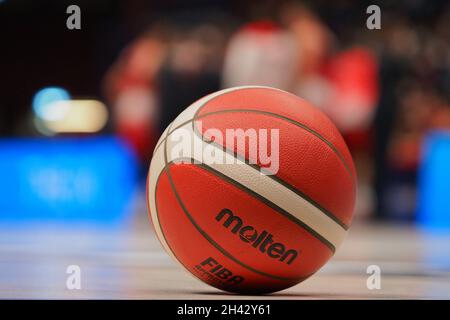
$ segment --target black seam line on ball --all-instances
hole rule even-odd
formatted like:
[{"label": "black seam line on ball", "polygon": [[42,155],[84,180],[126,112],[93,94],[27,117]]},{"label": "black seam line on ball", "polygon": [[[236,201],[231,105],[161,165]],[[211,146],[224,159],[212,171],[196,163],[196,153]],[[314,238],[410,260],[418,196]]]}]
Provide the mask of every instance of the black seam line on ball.
[{"label": "black seam line on ball", "polygon": [[203,164],[193,163],[197,166],[221,178],[231,184],[262,202],[288,219],[296,224],[316,238],[329,248],[334,254],[336,249],[334,245],[324,237],[302,221],[294,216],[290,213],[269,200],[250,189],[240,183],[218,171],[213,168]]},{"label": "black seam line on ball", "polygon": [[[211,98],[199,106],[198,110],[194,113],[194,115],[192,119],[184,122],[171,131],[170,128],[173,124],[173,123],[176,119],[176,118],[169,124],[166,137],[154,148],[153,154],[155,154],[155,153],[158,148],[167,138],[172,132],[185,125],[192,121],[192,126],[195,131],[194,124],[194,120],[198,118],[197,116],[199,111],[209,102],[213,98]],[[236,91],[237,90],[233,90],[229,91],[223,92],[222,93],[215,96],[214,98],[216,98],[226,94],[230,92]],[[199,101],[197,101],[192,104],[194,104]],[[202,99],[204,98],[199,98]]]},{"label": "black seam line on ball", "polygon": [[[189,270],[181,261],[176,255],[174,251],[171,247],[165,235],[164,230],[161,225],[159,217],[158,204],[157,200],[156,202],[156,197],[159,184],[159,180],[162,175],[165,171],[164,168],[158,175],[157,180],[155,185],[154,198],[155,203],[156,215],[158,219],[158,225],[160,230],[167,245],[174,256],[180,263],[180,264],[188,270]],[[167,164],[167,160],[166,153],[164,153],[164,160],[166,166]],[[166,138],[167,138],[171,124],[170,123],[165,139],[164,137],[164,142]]]},{"label": "black seam line on ball", "polygon": [[[281,184],[298,195],[300,197],[307,201],[315,207],[321,211],[335,222],[341,227],[345,230],[349,230],[349,226],[347,225],[331,212],[323,207],[318,203],[301,191],[275,175],[269,175],[268,176],[275,181]],[[244,157],[234,152],[234,150],[229,150],[224,144],[223,146],[213,141],[207,141],[203,139],[203,136],[197,129],[194,125],[196,119],[194,115],[194,118],[192,122],[194,134],[195,134],[203,141],[210,143],[242,161],[248,165],[251,166],[257,170],[264,171],[264,168],[260,167],[255,164],[250,164],[248,160]],[[271,116],[278,117],[278,115],[276,114],[244,109],[242,112],[250,112],[268,115]],[[203,115],[202,114],[202,118],[212,114],[216,114],[232,112],[236,112],[236,110],[223,110],[219,111],[213,112]],[[343,158],[340,158],[350,176],[352,176],[349,168],[345,166],[345,162]],[[322,141],[327,141],[331,146],[333,145],[324,138],[323,137]],[[339,158],[339,154],[336,148],[335,152]],[[281,120],[286,117],[281,116]],[[309,128],[305,126],[305,128]]]},{"label": "black seam line on ball", "polygon": [[[181,259],[179,259],[175,252],[172,248],[170,244],[165,235],[164,230],[160,222],[159,216],[158,205],[157,201],[156,200],[156,195],[159,183],[158,183],[161,176],[164,172],[168,177],[168,178],[170,185],[172,191],[177,198],[178,199],[177,195],[171,183],[171,177],[168,171],[167,153],[165,152],[164,153],[164,159],[165,167],[161,171],[158,176],[156,183],[154,195],[155,203],[156,214],[158,219],[158,226],[169,249],[175,258],[189,273],[193,275],[201,281],[204,281],[201,277],[194,272],[190,271],[192,270],[184,264]],[[166,152],[166,148],[167,147],[165,142],[167,137],[170,133],[169,133],[171,125],[174,123],[170,123],[168,129],[166,137],[164,139],[164,146]]]},{"label": "black seam line on ball", "polygon": [[[221,110],[214,112],[212,112],[199,116],[199,114],[208,103],[211,99],[201,105],[195,113],[193,119],[192,126],[195,133],[196,129],[194,125],[196,120],[205,116],[216,113],[224,113],[230,111],[240,111],[256,113],[265,114],[290,122],[295,125],[300,127],[314,135],[320,139],[325,143],[335,152],[342,162],[347,171],[354,180],[355,178],[351,170],[349,165],[343,156],[337,148],[330,142],[318,132],[299,122],[290,118],[282,116],[272,112],[241,108],[235,109],[225,110]],[[288,95],[298,98],[297,96],[289,92],[275,88],[262,86],[249,86],[251,87],[241,88],[243,90],[267,89],[278,92],[283,92]],[[214,99],[218,97],[226,95],[239,90],[239,89],[224,92],[220,94],[213,98]]]},{"label": "black seam line on ball", "polygon": [[[338,157],[344,166],[349,175],[354,178],[352,173],[350,167],[345,159],[338,149],[329,141],[323,136],[319,133],[306,125],[292,119],[272,112],[266,111],[257,110],[249,109],[229,109],[227,110],[221,110],[208,113],[202,115],[198,117],[194,116],[192,120],[193,124],[194,125],[195,121],[210,115],[228,113],[236,113],[240,112],[245,113],[251,113],[260,114],[286,121],[298,127],[303,129],[316,137],[326,144]],[[195,127],[194,127],[194,131],[197,131]],[[199,109],[197,112],[201,111]]]},{"label": "black seam line on ball", "polygon": [[[196,268],[195,267],[191,268],[184,264],[182,260],[178,257],[167,239],[159,219],[158,203],[156,200],[156,195],[158,187],[158,182],[163,173],[167,173],[165,169],[163,169],[158,176],[155,189],[155,194],[154,192],[156,214],[158,218],[158,225],[161,232],[163,236],[164,240],[173,256],[174,256],[176,261],[190,274],[201,281],[204,282],[205,280],[201,278],[202,277],[192,270],[196,270]],[[215,287],[224,289],[225,290],[234,290],[237,288],[232,285],[229,285],[223,282],[218,283],[220,284],[215,285],[209,284]],[[299,280],[302,281],[306,279],[312,275],[312,274]],[[173,192],[172,188],[171,191]]]},{"label": "black seam line on ball", "polygon": [[236,258],[223,248],[215,241],[202,229],[200,227],[193,218],[185,206],[180,197],[176,188],[170,172],[170,167],[171,161],[164,169],[167,175],[173,191],[178,202],[185,214],[192,224],[203,237],[220,252],[225,256],[232,260],[236,263],[245,268],[257,274],[270,278],[283,281],[297,281],[303,277],[282,277],[270,274],[253,268],[247,265]]},{"label": "black seam line on ball", "polygon": [[267,171],[267,177],[282,185],[293,192],[297,195],[302,198],[309,203],[319,210],[335,222],[346,231],[350,228],[350,227],[340,220],[332,213],[328,210],[323,207],[314,200],[304,193],[283,180],[275,175],[271,175],[268,171],[261,167],[256,164],[250,163],[244,156],[240,155],[225,147],[213,141],[208,143],[223,151],[233,156],[247,165],[260,172]]},{"label": "black seam line on ball", "polygon": [[347,162],[343,156],[337,148],[329,141],[318,132],[299,122],[284,116],[276,114],[271,112],[248,109],[234,109],[222,110],[206,113],[202,115],[197,115],[200,110],[203,106],[195,113],[194,118],[193,118],[182,123],[176,127],[172,130],[168,130],[166,137],[155,147],[153,155],[163,142],[164,143],[167,138],[171,133],[180,128],[192,122],[192,126],[194,131],[198,135],[204,140],[202,134],[200,134],[195,126],[195,121],[206,117],[212,115],[237,112],[262,114],[274,117],[288,122],[307,131],[315,136],[325,143],[338,157],[343,164],[346,170],[350,176],[354,179],[354,176]]},{"label": "black seam line on ball", "polygon": [[262,196],[233,179],[216,170],[215,169],[204,164],[198,163],[194,159],[190,158],[178,158],[180,159],[173,160],[169,162],[169,166],[172,163],[176,165],[178,161],[185,161],[190,163],[207,171],[221,178],[231,184],[262,202],[279,213],[305,230],[320,241],[330,249],[334,255],[336,248],[333,244],[320,234],[302,221],[294,216],[271,201]]},{"label": "black seam line on ball", "polygon": [[[154,148],[153,155],[159,147],[170,134],[174,131],[190,122],[192,122],[192,127],[195,132],[195,130],[194,121],[198,119],[202,118],[211,114],[220,113],[222,112],[220,111],[207,113],[207,114],[200,116],[197,114],[204,108],[207,103],[216,98],[236,91],[242,89],[248,90],[251,89],[270,89],[276,91],[281,91],[291,95],[294,95],[290,93],[279,89],[278,89],[265,86],[250,86],[246,87],[238,88],[234,90],[230,90],[224,89],[225,91],[211,98],[199,106],[198,110],[194,113],[194,115],[192,119],[184,122],[171,131],[168,128],[168,133],[164,139]],[[173,122],[169,124],[169,127],[172,126]],[[206,95],[205,98],[207,97]],[[194,102],[195,103],[198,101]]]},{"label": "black seam line on ball", "polygon": [[[280,178],[274,175],[267,175],[272,179],[277,182],[281,184],[307,201],[318,209],[330,218],[345,230],[349,230],[349,226],[342,221],[335,215],[333,213],[322,206],[310,197],[300,190],[296,188]],[[166,142],[167,137],[173,132],[191,122],[194,124],[195,120],[203,118],[213,114],[227,113],[234,112],[243,112],[264,113],[253,110],[249,110],[238,109],[234,110],[224,110],[208,113],[184,122],[176,127],[172,130],[169,129],[165,138],[161,141],[159,145],[155,147],[155,151],[159,148],[161,144]],[[231,150],[227,148],[214,142],[206,141],[222,149],[223,151],[236,157],[247,164],[258,170],[263,170],[265,169],[255,164],[250,164],[248,160]],[[195,126],[193,126],[194,133],[203,141],[205,141]],[[348,172],[351,174],[343,159],[340,158]],[[276,116],[276,114],[268,114]],[[322,141],[326,141],[323,137]],[[329,142],[326,144],[331,145]],[[338,157],[340,155],[337,153]]]},{"label": "black seam line on ball", "polygon": [[[163,170],[166,172],[172,190],[177,200],[183,211],[190,221],[200,234],[220,252],[227,257],[232,260],[236,263],[245,268],[255,273],[274,279],[285,281],[298,281],[298,278],[294,278],[280,277],[269,274],[255,269],[243,263],[237,259],[216,243],[207,233],[203,231],[195,221],[188,211],[181,199],[177,191],[173,180],[170,171],[170,163],[168,162],[167,149],[167,138],[170,133],[170,128],[173,124],[173,121],[169,126],[168,132],[165,139],[164,146],[164,158],[165,166]],[[191,162],[195,159],[190,159]]]},{"label": "black seam line on ball", "polygon": [[[158,188],[159,183],[158,183],[160,178],[165,171],[166,170],[162,170],[158,176],[156,183],[154,194],[155,207],[156,213],[158,220],[157,224],[158,224],[160,230],[166,244],[168,248],[177,261],[178,262],[190,273],[194,275],[197,278],[203,281],[198,275],[190,271],[190,268],[189,268],[183,263],[181,259],[179,259],[175,252],[172,248],[167,238],[160,222],[159,216],[158,203],[156,200],[156,196]],[[155,223],[154,220],[153,223]]]}]

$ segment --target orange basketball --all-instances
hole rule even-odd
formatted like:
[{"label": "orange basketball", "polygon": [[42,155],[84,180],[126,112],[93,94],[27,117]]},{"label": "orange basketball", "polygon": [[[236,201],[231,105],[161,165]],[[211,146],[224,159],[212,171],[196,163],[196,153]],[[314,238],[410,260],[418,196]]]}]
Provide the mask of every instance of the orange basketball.
[{"label": "orange basketball", "polygon": [[342,137],[334,125],[323,113],[306,101],[294,95],[274,88],[251,86],[226,89],[206,96],[192,104],[173,121],[162,135],[154,151],[147,182],[147,199],[151,218],[159,240],[170,255],[197,278],[219,289],[240,293],[266,293],[284,289],[303,281],[319,270],[332,256],[342,241],[352,220],[356,187],[356,173],[350,153]]}]

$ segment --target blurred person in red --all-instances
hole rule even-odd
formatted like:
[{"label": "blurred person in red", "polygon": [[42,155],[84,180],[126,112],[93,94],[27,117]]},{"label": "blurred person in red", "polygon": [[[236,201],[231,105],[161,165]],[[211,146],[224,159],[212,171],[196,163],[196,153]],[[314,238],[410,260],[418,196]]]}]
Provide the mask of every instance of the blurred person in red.
[{"label": "blurred person in red", "polygon": [[322,22],[314,12],[303,5],[297,2],[292,1],[281,7],[280,14],[281,23],[292,33],[296,45],[298,49],[295,63],[292,67],[296,70],[295,77],[294,91],[300,96],[319,106],[323,105],[330,89],[330,85],[322,73],[324,65],[328,57],[334,40],[331,32]]},{"label": "blurred person in red", "polygon": [[225,58],[222,81],[222,87],[229,87],[247,85],[258,85],[275,87],[283,90],[292,91],[297,68],[297,49],[296,44],[293,34],[282,28],[275,23],[269,20],[260,20],[243,25],[231,38],[225,56]]},{"label": "blurred person in red", "polygon": [[341,48],[345,43],[335,35],[313,10],[297,2],[289,2],[281,8],[280,17],[282,22],[295,36],[298,48],[297,65],[297,73],[295,81],[294,92],[300,96],[312,102],[323,110],[335,123],[343,134],[353,154],[358,171],[358,186],[357,209],[359,216],[371,214],[372,209],[372,197],[370,161],[370,139],[371,125],[378,97],[378,66],[376,57],[369,48],[362,45],[354,45],[351,41],[345,49]]},{"label": "blurred person in red", "polygon": [[337,125],[344,134],[348,135],[357,131],[366,131],[370,125],[377,99],[378,87],[377,62],[375,56],[369,48],[362,45],[350,45],[343,49],[339,48],[341,44],[338,39],[316,14],[310,9],[296,2],[292,2],[281,8],[281,20],[294,35],[299,49],[297,61],[298,70],[295,87],[295,92],[300,96],[312,102],[323,109]]},{"label": "blurred person in red", "polygon": [[158,99],[157,76],[168,53],[168,28],[163,25],[155,25],[140,36],[123,50],[116,62],[107,73],[105,80],[105,86],[106,96],[112,105],[113,113],[113,121],[116,133],[126,141],[132,147],[143,164],[147,163],[159,134],[158,129],[159,106]]}]

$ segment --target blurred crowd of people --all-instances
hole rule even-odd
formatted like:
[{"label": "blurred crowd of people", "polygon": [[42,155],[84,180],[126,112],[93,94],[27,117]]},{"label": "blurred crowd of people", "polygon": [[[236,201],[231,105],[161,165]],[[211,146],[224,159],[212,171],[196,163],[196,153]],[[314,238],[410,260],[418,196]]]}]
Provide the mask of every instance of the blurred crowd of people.
[{"label": "blurred crowd of people", "polygon": [[361,216],[374,214],[378,217],[405,220],[414,218],[416,199],[416,174],[420,159],[422,139],[429,130],[450,127],[450,7],[443,2],[416,1],[386,8],[381,5],[381,30],[368,30],[364,21],[368,17],[363,6],[339,13],[341,8],[323,11],[327,4],[320,2],[318,6],[292,1],[271,8],[266,14],[258,14],[249,21],[219,18],[187,23],[182,19],[164,19],[151,21],[149,27],[123,50],[105,77],[103,90],[113,110],[115,131],[132,145],[146,168],[155,142],[164,128],[185,108],[200,97],[225,87],[244,85],[267,85],[290,91],[312,102],[329,115],[344,135],[353,153],[359,174],[359,189],[357,208]]}]

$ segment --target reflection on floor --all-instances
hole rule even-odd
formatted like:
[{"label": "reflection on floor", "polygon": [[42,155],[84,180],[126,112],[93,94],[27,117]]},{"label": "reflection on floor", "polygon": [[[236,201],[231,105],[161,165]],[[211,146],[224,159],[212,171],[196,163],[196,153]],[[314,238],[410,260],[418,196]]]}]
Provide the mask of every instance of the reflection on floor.
[{"label": "reflection on floor", "polygon": [[[0,226],[0,298],[51,298],[68,299],[72,298],[121,299],[135,298],[140,299],[250,299],[256,297],[229,295],[208,286],[191,276],[169,258],[156,239],[144,210],[137,220],[120,229],[39,225],[17,226]],[[406,227],[356,224],[352,227],[349,235],[335,257],[318,273],[303,283],[274,295],[260,296],[255,298],[309,299],[332,298],[450,298],[450,234],[433,234]],[[66,290],[66,268],[70,265],[81,266],[82,290]],[[368,268],[371,264],[381,267],[381,289],[369,290],[366,285]]]}]

